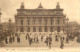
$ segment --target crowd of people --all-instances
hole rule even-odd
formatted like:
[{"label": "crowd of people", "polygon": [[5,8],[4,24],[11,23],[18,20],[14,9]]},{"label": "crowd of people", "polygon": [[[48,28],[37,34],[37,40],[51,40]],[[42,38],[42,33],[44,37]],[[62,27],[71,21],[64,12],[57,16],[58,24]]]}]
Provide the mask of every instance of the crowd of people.
[{"label": "crowd of people", "polygon": [[[28,33],[26,35],[25,38],[26,38],[26,40],[28,40],[29,44],[31,47],[32,43],[36,43],[36,44],[39,44],[41,40],[41,42],[44,42],[46,44],[46,46],[48,46],[50,49],[52,44],[52,40],[53,40],[53,34],[49,34],[49,36],[42,35],[39,37],[39,35],[36,34],[33,37],[32,34],[28,34]],[[16,33],[16,34],[11,34],[11,35],[5,38],[5,42],[6,44],[11,44],[11,43],[15,42],[15,37],[17,37],[17,42],[20,43],[20,34],[18,34]],[[69,41],[68,41],[68,37],[65,38],[65,37],[61,37],[58,35],[58,33],[54,34],[55,35],[55,42],[58,42],[59,41],[59,37],[61,41],[60,42],[61,42],[60,48],[63,48],[64,47],[64,39],[66,39],[66,42],[69,43]],[[44,37],[46,37],[45,40],[44,40]],[[43,40],[44,40],[44,41]]]},{"label": "crowd of people", "polygon": [[[26,34],[26,39],[28,40],[30,45],[34,42],[37,43],[41,42],[39,41],[46,43],[46,46],[50,46],[48,47],[51,48],[53,38],[53,34],[49,34],[49,36],[41,35],[40,38],[38,36],[40,35],[36,35],[32,37],[31,36],[33,35],[29,34]],[[60,36],[59,33],[55,33],[57,34],[54,34],[55,38],[55,42],[58,42],[60,37],[60,41],[61,43],[60,48],[63,48],[64,46],[64,42],[66,39],[66,43],[69,43],[69,41],[68,37]],[[46,37],[44,42],[43,39],[44,41],[44,36],[45,37]]]},{"label": "crowd of people", "polygon": [[[53,34],[48,34],[48,37],[46,34],[42,35],[44,34],[40,35],[34,34],[33,36],[30,32],[30,34],[27,33],[25,37],[24,37],[28,42],[30,46],[34,43],[37,44],[42,43],[40,42],[44,42],[46,46],[49,46],[47,47],[51,48],[53,41],[53,35],[55,37],[54,41],[55,39],[55,42],[59,42],[60,39],[60,48],[64,48],[64,42],[69,43],[69,37],[65,34],[61,34],[57,33]],[[22,42],[19,40],[21,40],[20,35],[22,34],[18,33],[12,33],[10,34],[12,35],[6,36],[4,40],[5,40],[5,44],[10,44],[16,41],[14,40],[16,39],[17,40],[17,44],[18,43]],[[15,38],[15,37],[16,37],[17,38]]]},{"label": "crowd of people", "polygon": [[17,42],[20,43],[20,36],[15,34],[11,34],[10,36],[5,37],[5,42],[6,44],[10,44],[14,42],[15,42],[15,37],[17,37]]},{"label": "crowd of people", "polygon": [[30,45],[33,43],[36,43],[37,44],[41,42],[45,42],[47,44],[45,45],[51,47],[52,40],[52,36],[51,35],[47,36],[45,41],[43,41],[44,39],[44,35],[41,35],[40,37],[37,35],[36,35],[32,37],[31,33],[30,36],[28,33],[26,36],[26,41],[27,39]]}]

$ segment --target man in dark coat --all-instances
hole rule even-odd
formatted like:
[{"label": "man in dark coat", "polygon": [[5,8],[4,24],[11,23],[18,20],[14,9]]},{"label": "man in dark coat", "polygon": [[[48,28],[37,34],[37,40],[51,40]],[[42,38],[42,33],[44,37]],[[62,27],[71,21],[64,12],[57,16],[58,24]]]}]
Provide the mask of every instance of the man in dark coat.
[{"label": "man in dark coat", "polygon": [[49,48],[51,48],[52,41],[52,37],[50,35],[49,40]]},{"label": "man in dark coat", "polygon": [[29,39],[29,43],[31,46],[32,42],[32,38]]},{"label": "man in dark coat", "polygon": [[10,37],[10,41],[12,44],[12,37]]},{"label": "man in dark coat", "polygon": [[63,49],[64,46],[63,41],[61,41],[61,46],[59,47]]},{"label": "man in dark coat", "polygon": [[9,37],[9,43],[11,43],[11,37]]},{"label": "man in dark coat", "polygon": [[15,37],[13,35],[12,40],[13,38],[13,43],[15,41]]},{"label": "man in dark coat", "polygon": [[17,42],[20,43],[20,39],[21,38],[17,37]]},{"label": "man in dark coat", "polygon": [[5,39],[5,43],[8,44],[8,38],[6,37]]},{"label": "man in dark coat", "polygon": [[56,43],[58,40],[58,36],[56,34],[55,39]]},{"label": "man in dark coat", "polygon": [[20,36],[18,39],[18,40],[20,44]]},{"label": "man in dark coat", "polygon": [[43,41],[43,36],[41,36],[41,41]]},{"label": "man in dark coat", "polygon": [[69,43],[69,40],[67,36],[66,39],[66,43]]},{"label": "man in dark coat", "polygon": [[36,37],[37,43],[39,43],[39,41],[38,37]]},{"label": "man in dark coat", "polygon": [[45,42],[46,44],[48,47],[48,41],[49,39],[47,35],[46,40]]},{"label": "man in dark coat", "polygon": [[28,39],[28,35],[26,35],[26,41]]}]

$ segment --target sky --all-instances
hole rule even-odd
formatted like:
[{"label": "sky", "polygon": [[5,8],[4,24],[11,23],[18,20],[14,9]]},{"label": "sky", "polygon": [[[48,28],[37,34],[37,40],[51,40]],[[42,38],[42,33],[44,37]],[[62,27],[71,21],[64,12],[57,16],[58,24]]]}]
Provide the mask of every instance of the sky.
[{"label": "sky", "polygon": [[13,21],[11,22],[15,22],[15,17],[13,16],[17,14],[16,8],[17,9],[19,9],[22,2],[24,2],[25,8],[28,9],[33,9],[37,8],[40,2],[41,2],[41,3],[43,7],[43,8],[48,9],[52,9],[56,8],[57,2],[60,2],[60,8],[64,9],[64,14],[66,14],[66,15],[69,19],[69,21],[77,21],[80,25],[80,0],[0,0],[0,6],[2,14],[1,17],[1,22],[8,22],[9,18]]}]

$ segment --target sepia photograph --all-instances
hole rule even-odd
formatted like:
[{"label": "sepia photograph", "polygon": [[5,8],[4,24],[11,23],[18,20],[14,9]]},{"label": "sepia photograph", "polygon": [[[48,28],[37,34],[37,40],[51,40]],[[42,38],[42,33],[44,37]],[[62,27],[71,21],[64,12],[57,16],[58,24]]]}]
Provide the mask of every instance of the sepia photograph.
[{"label": "sepia photograph", "polygon": [[[0,51],[3,47],[3,49],[16,49],[20,48],[20,50],[22,50],[26,48],[28,50],[32,49],[37,51],[36,49],[43,50],[47,51],[52,49],[53,50],[56,52],[56,50],[64,50],[66,49],[67,51],[72,50],[72,51],[76,49],[78,49],[80,48],[80,6],[79,6],[80,4],[80,0],[0,0]],[[78,51],[80,50],[76,50]]]}]

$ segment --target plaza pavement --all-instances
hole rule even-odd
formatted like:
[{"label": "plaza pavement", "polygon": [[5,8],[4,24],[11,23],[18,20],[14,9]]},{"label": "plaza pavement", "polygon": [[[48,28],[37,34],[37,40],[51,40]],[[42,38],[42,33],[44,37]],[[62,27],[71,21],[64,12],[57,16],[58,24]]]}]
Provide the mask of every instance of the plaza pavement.
[{"label": "plaza pavement", "polygon": [[[28,40],[26,40],[26,34],[21,34],[20,37],[20,43],[17,42],[17,37],[15,37],[15,42],[14,42],[10,44],[5,44],[4,48],[5,47],[36,47],[35,48],[39,47],[48,48],[48,46],[46,46],[46,43],[44,43],[46,37],[43,38],[45,39],[41,42],[40,36],[38,36],[39,38],[39,43],[35,44],[37,43],[32,43],[32,45],[30,46]],[[73,48],[78,47],[80,47],[80,43],[76,42],[76,38],[75,37],[74,41],[69,41],[69,44],[65,42],[64,43],[64,49],[66,47],[67,48],[71,47],[71,48],[75,47]],[[55,48],[60,48],[60,38],[58,42],[55,42],[55,38],[53,34],[52,39],[52,46],[50,47],[54,48],[57,47]]]}]

